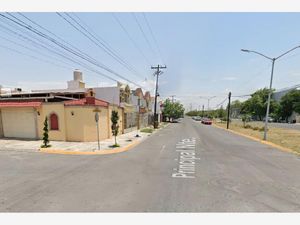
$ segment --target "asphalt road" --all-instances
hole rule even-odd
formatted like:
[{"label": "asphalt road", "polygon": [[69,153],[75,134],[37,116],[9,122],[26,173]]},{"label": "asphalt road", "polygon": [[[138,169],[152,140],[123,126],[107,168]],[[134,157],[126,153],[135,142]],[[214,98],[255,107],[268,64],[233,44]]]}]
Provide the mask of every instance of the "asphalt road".
[{"label": "asphalt road", "polygon": [[[187,118],[180,123],[172,124],[152,136],[139,145],[127,152],[111,155],[92,156],[66,155],[56,155],[28,152],[0,151],[0,212],[8,212],[137,212],[279,212],[300,212],[300,160],[298,156],[277,150],[245,138],[211,126],[204,125]],[[191,143],[190,151],[195,153],[194,168],[195,173],[187,174],[195,178],[172,177],[180,165],[180,152],[176,151],[176,144],[182,140],[195,137],[195,149]]]}]

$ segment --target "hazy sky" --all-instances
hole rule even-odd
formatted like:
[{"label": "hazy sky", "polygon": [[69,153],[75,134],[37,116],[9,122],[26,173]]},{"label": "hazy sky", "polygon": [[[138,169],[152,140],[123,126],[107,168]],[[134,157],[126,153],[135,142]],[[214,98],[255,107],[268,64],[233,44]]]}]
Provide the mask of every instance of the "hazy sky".
[{"label": "hazy sky", "polygon": [[[167,64],[167,68],[160,78],[160,96],[167,97],[173,94],[187,106],[192,103],[194,108],[198,108],[203,104],[208,105],[205,96],[218,96],[210,101],[210,106],[214,107],[226,97],[230,90],[233,96],[251,93],[255,90],[269,85],[271,63],[266,59],[254,54],[241,53],[240,49],[245,48],[259,51],[271,57],[275,57],[295,46],[300,45],[300,13],[145,13],[158,45],[153,38],[142,13],[115,13],[134,42],[133,44],[111,13],[76,13],[76,15],[110,46],[120,57],[137,70],[139,75],[133,73],[124,67],[56,14],[52,13],[25,13],[26,16],[75,46],[116,72],[130,80],[143,85],[148,89],[154,91],[153,72],[150,67],[159,63]],[[74,62],[70,62],[43,49],[38,49],[44,56],[15,44],[21,44],[27,47],[34,48],[31,42],[21,40],[17,35],[8,33],[2,26],[8,27],[20,33],[16,26],[0,17],[0,84],[7,87],[20,87],[27,89],[62,88],[66,87],[66,81],[72,79],[72,71],[76,68],[82,70],[87,86],[102,86],[115,84],[114,82],[91,72]],[[274,88],[279,89],[300,83],[300,48],[276,62],[274,76]],[[5,47],[51,62],[49,63],[19,54]],[[25,22],[31,24],[25,18],[16,13],[12,14]],[[134,14],[148,39],[145,39],[135,19]],[[120,79],[107,71],[98,70],[118,80]],[[50,63],[54,63],[64,66],[60,67]]]}]

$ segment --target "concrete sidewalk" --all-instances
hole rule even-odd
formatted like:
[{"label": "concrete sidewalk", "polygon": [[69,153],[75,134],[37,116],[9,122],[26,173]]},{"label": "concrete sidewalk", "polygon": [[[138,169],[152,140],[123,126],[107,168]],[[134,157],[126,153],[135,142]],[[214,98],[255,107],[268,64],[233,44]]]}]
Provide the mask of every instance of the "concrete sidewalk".
[{"label": "concrete sidewalk", "polygon": [[[139,130],[138,133],[140,137],[135,137],[137,133],[137,130],[124,134],[117,136],[117,143],[121,146],[117,148],[110,147],[115,143],[114,137],[104,140],[100,141],[100,152],[98,149],[98,142],[74,142],[54,141],[50,141],[51,148],[42,148],[43,152],[55,153],[64,152],[79,152],[77,153],[84,152],[96,152],[100,153],[102,151],[107,151],[107,153],[111,153],[118,152],[125,147],[129,147],[142,141],[167,125],[162,125],[159,130],[154,130],[153,133],[146,133]],[[16,151],[39,151],[42,144],[42,140],[31,140],[9,139],[0,139],[0,151],[7,151],[11,150]]]}]

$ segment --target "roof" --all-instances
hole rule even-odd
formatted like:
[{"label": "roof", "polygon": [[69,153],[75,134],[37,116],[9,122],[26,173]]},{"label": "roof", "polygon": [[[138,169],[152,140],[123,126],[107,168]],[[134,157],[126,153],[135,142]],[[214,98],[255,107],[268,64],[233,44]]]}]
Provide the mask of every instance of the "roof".
[{"label": "roof", "polygon": [[39,94],[56,93],[84,93],[90,88],[78,88],[74,89],[56,89],[40,90],[33,90],[27,94]]},{"label": "roof", "polygon": [[9,107],[39,107],[42,103],[42,101],[34,100],[36,101],[6,101],[0,102],[0,108]]},{"label": "roof", "polygon": [[87,98],[82,98],[84,99],[72,100],[64,101],[64,105],[67,106],[99,106],[108,107],[109,103],[103,100],[98,99],[94,98],[95,101],[88,101],[87,103]]}]

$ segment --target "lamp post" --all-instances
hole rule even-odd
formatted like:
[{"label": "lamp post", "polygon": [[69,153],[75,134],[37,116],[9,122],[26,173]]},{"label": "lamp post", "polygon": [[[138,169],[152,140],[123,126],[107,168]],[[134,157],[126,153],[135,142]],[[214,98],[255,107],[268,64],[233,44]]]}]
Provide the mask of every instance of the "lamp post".
[{"label": "lamp post", "polygon": [[[208,97],[200,96],[200,98],[208,99],[207,100],[207,114],[209,111],[209,104],[210,100],[218,96],[214,96]],[[204,105],[203,108],[204,110]]]},{"label": "lamp post", "polygon": [[249,53],[254,53],[259,55],[271,61],[272,61],[272,65],[271,74],[270,82],[268,94],[268,98],[266,114],[265,118],[264,135],[263,140],[267,140],[267,136],[268,122],[269,113],[272,87],[273,78],[274,68],[275,61],[280,58],[294,50],[298,48],[300,48],[300,46],[297,46],[293,48],[278,56],[279,57],[272,58],[265,55],[256,51],[244,49],[241,49],[241,51]]},{"label": "lamp post", "polygon": [[209,104],[210,100],[218,96],[211,96],[213,97],[208,97],[207,101],[208,100],[207,110],[209,111]]}]

